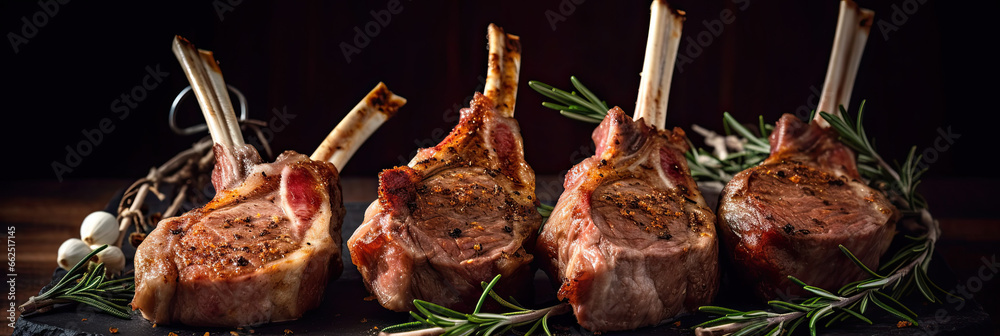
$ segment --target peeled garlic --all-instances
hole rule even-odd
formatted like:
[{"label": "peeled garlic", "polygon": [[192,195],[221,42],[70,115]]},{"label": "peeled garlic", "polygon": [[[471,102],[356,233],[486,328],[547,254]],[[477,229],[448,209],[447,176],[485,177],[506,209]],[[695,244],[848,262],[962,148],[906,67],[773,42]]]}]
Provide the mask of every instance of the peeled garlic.
[{"label": "peeled garlic", "polygon": [[72,238],[65,241],[59,248],[57,262],[60,267],[68,271],[87,256],[92,250],[86,243],[79,239]]},{"label": "peeled garlic", "polygon": [[[124,268],[126,262],[125,257],[121,249],[110,244],[107,248],[97,253],[97,263],[104,263],[105,269],[105,275],[112,276],[119,274]],[[89,248],[96,249],[104,245],[91,245]]]},{"label": "peeled garlic", "polygon": [[109,213],[102,211],[96,211],[87,216],[83,221],[80,230],[81,237],[84,242],[90,245],[105,245],[103,244],[113,245],[117,243],[119,232],[119,226],[116,218]]}]

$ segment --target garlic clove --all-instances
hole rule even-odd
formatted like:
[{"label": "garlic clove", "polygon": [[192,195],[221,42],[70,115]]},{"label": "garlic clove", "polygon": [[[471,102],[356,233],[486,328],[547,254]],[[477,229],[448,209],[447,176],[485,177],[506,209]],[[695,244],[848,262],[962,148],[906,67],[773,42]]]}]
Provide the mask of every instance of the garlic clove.
[{"label": "garlic clove", "polygon": [[[110,244],[107,248],[97,253],[96,257],[97,259],[96,263],[104,263],[105,269],[105,274],[108,276],[114,276],[120,274],[124,268],[126,261],[123,251],[119,248]],[[104,245],[91,245],[89,248],[96,249]]]},{"label": "garlic clove", "polygon": [[92,251],[91,247],[79,239],[72,238],[65,241],[60,247],[58,251],[57,263],[62,268],[68,271],[87,256]]},{"label": "garlic clove", "polygon": [[107,212],[101,211],[97,211],[88,215],[82,222],[80,230],[81,239],[86,243],[90,245],[105,245],[103,244],[113,245],[117,243],[119,232],[119,224],[115,216]]}]

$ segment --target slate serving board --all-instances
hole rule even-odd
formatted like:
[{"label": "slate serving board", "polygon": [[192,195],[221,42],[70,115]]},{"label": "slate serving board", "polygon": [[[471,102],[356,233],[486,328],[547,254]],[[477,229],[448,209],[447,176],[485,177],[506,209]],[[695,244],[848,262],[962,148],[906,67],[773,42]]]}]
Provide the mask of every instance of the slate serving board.
[{"label": "slate serving board", "polygon": [[[307,313],[299,320],[242,328],[215,328],[172,325],[154,325],[133,311],[131,320],[120,319],[97,311],[84,305],[64,305],[44,314],[23,315],[17,322],[13,335],[109,335],[114,327],[120,335],[216,335],[360,335],[376,335],[379,328],[410,321],[410,315],[386,310],[370,297],[363,284],[360,275],[351,262],[346,247],[343,256],[345,268],[342,276],[328,285],[321,307]],[[876,324],[869,325],[851,320],[822,330],[821,334],[830,335],[977,335],[990,333],[989,317],[978,303],[973,300],[950,302],[941,305],[922,302],[917,293],[904,302],[919,315],[919,326],[897,327],[898,319],[883,313],[877,313],[869,316]],[[708,315],[700,314],[680,318],[662,325],[625,332],[605,332],[600,335],[694,335],[690,327],[709,319]],[[729,307],[745,309],[761,309],[764,305],[745,296],[739,284],[732,283],[724,277],[717,304]],[[347,203],[342,234],[345,241],[361,223],[367,203]],[[954,288],[957,282],[953,273],[937,254],[930,268],[931,277],[944,289]],[[595,335],[576,324],[572,315],[568,314],[549,321],[554,333],[560,335]],[[555,293],[544,273],[540,271],[535,275],[536,301],[535,307],[543,307],[555,303]],[[127,268],[131,267],[135,249],[127,245],[124,250],[128,260]],[[166,208],[166,204],[150,198],[147,205],[153,209]],[[122,196],[110,201],[107,211],[113,211]],[[53,275],[53,280],[59,280],[65,272],[58,268]]]}]

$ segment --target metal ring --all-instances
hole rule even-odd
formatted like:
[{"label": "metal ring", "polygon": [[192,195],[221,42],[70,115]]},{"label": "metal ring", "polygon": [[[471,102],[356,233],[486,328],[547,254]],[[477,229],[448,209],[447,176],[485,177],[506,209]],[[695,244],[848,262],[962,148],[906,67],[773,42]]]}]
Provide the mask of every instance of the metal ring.
[{"label": "metal ring", "polygon": [[[208,128],[207,124],[199,124],[182,129],[177,126],[175,117],[177,108],[184,100],[188,92],[192,91],[192,86],[187,86],[176,96],[171,105],[168,117],[168,123],[173,132],[180,135],[189,135],[206,131]],[[248,119],[248,113],[246,99],[242,92],[232,86],[227,84],[228,90],[237,96],[240,106],[240,112],[239,121],[242,122]]]}]

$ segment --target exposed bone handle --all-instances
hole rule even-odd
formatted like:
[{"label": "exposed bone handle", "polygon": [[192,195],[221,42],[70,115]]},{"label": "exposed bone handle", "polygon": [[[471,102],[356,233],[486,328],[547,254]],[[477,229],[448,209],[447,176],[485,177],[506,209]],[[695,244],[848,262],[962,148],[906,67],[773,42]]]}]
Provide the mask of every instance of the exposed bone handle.
[{"label": "exposed bone handle", "polygon": [[654,0],[651,6],[651,14],[643,67],[635,112],[634,119],[644,119],[647,124],[661,129],[665,128],[666,111],[672,76],[680,42],[685,12],[672,10],[665,0]]},{"label": "exposed bone handle", "polygon": [[489,51],[488,70],[484,94],[493,101],[497,110],[501,115],[509,118],[513,117],[517,91],[520,64],[521,48],[518,36],[507,34],[498,26],[490,24],[488,28]]},{"label": "exposed bone handle", "polygon": [[226,87],[221,72],[210,51],[198,50],[192,43],[180,36],[175,36],[172,46],[172,50],[180,63],[191,85],[207,123],[214,142],[231,149],[244,143]]},{"label": "exposed bone handle", "polygon": [[228,88],[223,78],[222,73],[211,51],[198,49],[199,55],[202,61],[203,67],[210,81],[218,106],[222,109],[217,112],[216,117],[221,119],[234,146],[241,146],[245,144],[241,132],[239,123],[235,113],[229,93]]},{"label": "exposed bone handle", "polygon": [[400,107],[406,103],[406,99],[392,93],[381,81],[374,89],[369,92],[335,128],[329,134],[311,156],[311,160],[322,161],[332,162],[340,172],[348,161],[369,136],[388,119],[392,117]]},{"label": "exposed bone handle", "polygon": [[[840,5],[840,12],[832,50],[827,72],[824,82],[824,86],[816,112],[827,112],[836,115],[840,115],[839,104],[848,107],[857,73],[874,17],[874,12],[860,7],[851,0],[843,0]],[[817,113],[814,120],[819,126],[826,128],[830,125]]]}]

